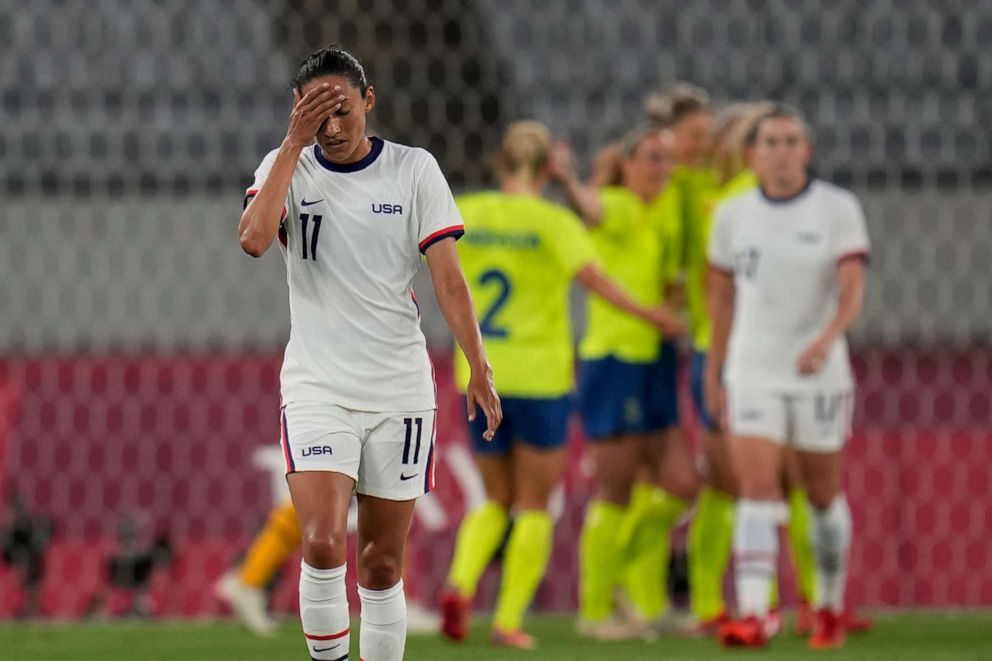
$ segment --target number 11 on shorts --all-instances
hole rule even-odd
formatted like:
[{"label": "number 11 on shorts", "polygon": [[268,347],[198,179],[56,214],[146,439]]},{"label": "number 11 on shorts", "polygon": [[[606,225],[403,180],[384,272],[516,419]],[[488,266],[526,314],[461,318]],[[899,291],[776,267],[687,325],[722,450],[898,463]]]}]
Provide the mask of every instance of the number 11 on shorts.
[{"label": "number 11 on shorts", "polygon": [[413,426],[416,425],[416,439],[415,443],[412,463],[417,464],[419,460],[419,454],[421,446],[423,418],[404,418],[405,432],[405,440],[402,458],[402,464],[410,464],[410,451],[413,439]]}]

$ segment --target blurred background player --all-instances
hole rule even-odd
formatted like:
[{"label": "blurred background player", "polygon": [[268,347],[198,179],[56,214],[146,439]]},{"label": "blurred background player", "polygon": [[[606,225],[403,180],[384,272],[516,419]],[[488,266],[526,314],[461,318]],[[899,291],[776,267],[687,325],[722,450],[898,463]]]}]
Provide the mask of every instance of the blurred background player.
[{"label": "blurred background player", "polygon": [[216,595],[228,605],[246,628],[257,635],[268,636],[274,634],[279,625],[268,613],[266,588],[286,561],[300,546],[302,539],[299,523],[291,501],[285,500],[272,509],[263,528],[254,539],[239,566],[224,574],[215,586]]},{"label": "blurred background player", "polygon": [[[432,370],[411,285],[422,255],[426,255],[441,311],[472,365],[466,400],[471,419],[481,406],[487,419],[486,440],[491,440],[502,415],[454,242],[465,230],[448,185],[434,158],[427,152],[366,136],[366,115],[375,106],[375,94],[358,59],[340,47],[317,50],[305,59],[293,81],[294,106],[281,148],[270,152],[256,171],[239,225],[240,246],[250,255],[260,257],[278,236],[287,265],[292,323],[281,374],[282,439],[290,491],[302,532],[303,550],[300,584],[300,613],[307,646],[312,659],[347,659],[351,639],[346,589],[347,515],[353,491],[358,497],[358,589],[361,602],[360,655],[368,661],[402,660],[406,642],[406,605],[401,574],[406,541],[417,498],[433,487],[436,396]],[[382,222],[387,207],[395,223]]]},{"label": "blurred background player", "polygon": [[[672,412],[665,408],[657,365],[661,337],[656,329],[593,298],[589,300],[587,330],[580,346],[580,410],[588,437],[594,472],[594,495],[587,512],[580,543],[580,634],[595,638],[623,638],[638,634],[636,629],[615,619],[614,594],[630,544],[664,545],[672,526],[686,506],[682,500],[653,488],[643,490],[638,500],[639,514],[625,518],[636,478],[646,462],[659,459],[661,452],[649,450],[648,439],[672,426]],[[620,144],[620,185],[597,188],[582,185],[575,174],[570,151],[562,145],[557,151],[553,168],[571,203],[589,227],[596,249],[607,274],[643,305],[658,305],[663,301],[665,278],[663,239],[670,230],[662,195],[672,167],[672,136],[659,128],[644,124],[628,134]],[[663,578],[668,556],[657,546],[643,569],[659,579],[644,581],[650,595],[635,591],[632,601],[646,605],[645,617],[655,617],[664,607]],[[681,323],[666,329],[665,337],[677,337],[684,329]],[[635,522],[650,527],[650,534],[637,538]]]},{"label": "blurred background player", "polygon": [[[543,576],[552,546],[553,523],[547,511],[548,497],[562,475],[574,378],[574,351],[569,309],[569,287],[573,280],[617,309],[660,327],[671,327],[679,322],[663,308],[650,308],[637,302],[603,274],[586,229],[571,211],[540,197],[550,179],[551,133],[537,122],[523,121],[512,124],[505,132],[495,164],[501,190],[460,196],[457,203],[469,229],[459,248],[459,256],[472,291],[488,356],[498,376],[504,415],[500,436],[492,442],[484,441],[480,424],[470,424],[470,440],[486,491],[486,503],[467,514],[459,530],[446,592],[442,595],[443,633],[456,641],[467,635],[469,606],[482,573],[510,529],[503,560],[503,576],[493,621],[492,640],[497,645],[532,649],[536,642],[522,630],[522,618]],[[470,373],[463,353],[456,353],[456,381],[463,393]]]},{"label": "blurred background player", "polygon": [[[736,589],[740,620],[722,625],[719,636],[725,645],[759,647],[768,642],[764,624],[778,553],[778,529],[783,508],[782,479],[785,444],[795,445],[801,476],[813,508],[813,538],[817,561],[816,622],[810,646],[816,649],[843,645],[844,582],[851,535],[851,514],[841,490],[842,447],[850,432],[854,383],[844,334],[860,311],[863,297],[864,259],[869,248],[862,208],[852,194],[811,177],[808,168],[811,156],[808,128],[799,113],[782,105],[759,115],[748,132],[749,159],[761,188],[738,196],[718,209],[709,248],[709,301],[713,324],[711,348],[705,374],[706,401],[713,416],[726,408],[732,453],[740,487],[733,546],[736,559]],[[721,373],[728,397],[723,400]]]},{"label": "blurred background player", "polygon": [[46,553],[52,537],[52,524],[50,520],[38,513],[32,512],[18,495],[11,489],[10,497],[13,513],[9,522],[0,531],[0,559],[8,566],[17,572],[19,581],[23,592],[23,597],[16,614],[18,618],[34,617],[42,614],[40,604],[40,590],[46,571]]}]

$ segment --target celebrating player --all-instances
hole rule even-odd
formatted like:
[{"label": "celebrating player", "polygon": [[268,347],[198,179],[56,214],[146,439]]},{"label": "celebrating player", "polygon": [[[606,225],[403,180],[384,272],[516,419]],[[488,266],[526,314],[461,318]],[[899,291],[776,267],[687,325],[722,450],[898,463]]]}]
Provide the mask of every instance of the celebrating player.
[{"label": "celebrating player", "polygon": [[347,511],[352,492],[358,495],[358,579],[361,604],[360,652],[365,661],[401,660],[406,640],[405,603],[401,574],[403,552],[416,498],[433,485],[436,405],[431,367],[410,283],[425,253],[440,306],[471,366],[466,398],[470,420],[481,406],[487,420],[485,439],[491,440],[502,415],[466,282],[458,262],[455,240],[463,234],[463,223],[439,166],[428,152],[365,136],[366,114],[375,106],[375,95],[357,58],[335,46],[306,57],[293,81],[294,105],[285,139],[259,165],[238,227],[242,249],[260,257],[278,235],[287,266],[292,325],[281,374],[281,429],[290,491],[302,532],[303,558],[300,585],[300,612],[311,659],[347,659],[349,647],[349,614],[345,587]]},{"label": "celebrating player", "polygon": [[[623,638],[635,632],[613,618],[613,591],[620,574],[624,553],[629,547],[633,534],[625,524],[625,510],[631,502],[632,487],[640,468],[659,454],[648,450],[647,439],[670,425],[672,413],[664,408],[655,368],[660,342],[659,332],[642,321],[619,312],[597,299],[588,301],[588,328],[580,347],[580,407],[594,463],[595,494],[587,512],[580,545],[580,633],[595,638]],[[633,297],[644,305],[657,305],[662,301],[665,276],[661,224],[668,218],[660,201],[672,163],[671,135],[646,124],[627,135],[620,146],[622,185],[595,189],[581,185],[572,170],[569,151],[560,149],[554,170],[571,202],[591,229],[593,240],[608,276],[613,278]],[[642,499],[645,515],[652,520],[652,541],[661,545],[684,504],[657,491]],[[683,332],[681,323],[665,330],[670,338]],[[654,581],[644,576],[644,588],[652,589]],[[664,557],[656,546],[653,560]]]},{"label": "celebrating player", "polygon": [[[450,589],[442,596],[443,633],[458,641],[466,635],[468,608],[481,574],[505,536],[513,510],[513,522],[504,557],[502,584],[494,617],[493,642],[497,645],[531,649],[535,641],[521,630],[523,615],[544,573],[551,549],[553,524],[546,510],[549,494],[559,480],[564,465],[567,424],[574,381],[573,337],[569,317],[569,284],[574,280],[618,309],[661,327],[678,322],[663,308],[649,309],[636,302],[601,273],[588,232],[569,210],[539,197],[549,181],[550,132],[540,123],[523,121],[508,127],[496,161],[501,191],[466,195],[457,201],[470,229],[458,249],[479,312],[487,354],[499,375],[504,418],[499,440],[487,444],[483,439],[484,427],[477,422],[471,425],[471,441],[486,489],[487,502],[467,515],[461,526],[448,581]],[[462,352],[456,354],[457,385],[464,391],[471,372]]]},{"label": "celebrating player", "polygon": [[749,160],[761,187],[732,199],[718,210],[709,247],[709,300],[712,319],[712,341],[704,377],[707,405],[715,416],[724,407],[720,374],[727,389],[726,410],[740,491],[733,544],[736,561],[736,580],[739,620],[722,626],[719,637],[726,645],[763,646],[770,584],[775,574],[778,549],[777,527],[782,513],[783,444],[795,445],[802,480],[813,508],[813,537],[817,563],[816,622],[810,645],[817,649],[844,644],[843,613],[847,555],[851,537],[851,515],[841,489],[842,447],[850,431],[853,378],[844,334],[861,309],[868,240],[861,206],[851,194],[809,176],[811,148],[806,124],[797,111],[778,105],[757,118],[748,134]]}]

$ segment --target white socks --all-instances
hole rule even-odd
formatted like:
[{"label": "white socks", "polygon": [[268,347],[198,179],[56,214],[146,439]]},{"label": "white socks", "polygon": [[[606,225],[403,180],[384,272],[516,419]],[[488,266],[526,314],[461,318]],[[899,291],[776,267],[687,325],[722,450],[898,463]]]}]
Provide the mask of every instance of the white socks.
[{"label": "white socks", "polygon": [[312,567],[302,561],[299,591],[300,611],[303,629],[311,658],[316,661],[344,661],[348,658],[350,638],[349,631],[350,624],[345,581],[346,564],[330,569],[319,569]]},{"label": "white socks", "polygon": [[844,611],[844,597],[847,573],[847,560],[852,537],[852,523],[850,510],[845,495],[838,495],[828,508],[819,510],[811,506],[813,514],[812,537],[818,568],[816,579],[817,608],[827,608],[838,614]]},{"label": "white socks", "polygon": [[768,613],[769,590],[776,574],[779,546],[778,527],[782,520],[782,503],[778,501],[762,501],[742,499],[737,502],[733,547],[736,571],[736,591],[739,616],[744,617],[755,616],[762,620]]},{"label": "white socks", "polygon": [[385,590],[371,590],[358,586],[361,603],[360,656],[363,661],[402,661],[404,653],[407,629],[406,613],[407,613],[403,583],[401,579],[397,584]]}]

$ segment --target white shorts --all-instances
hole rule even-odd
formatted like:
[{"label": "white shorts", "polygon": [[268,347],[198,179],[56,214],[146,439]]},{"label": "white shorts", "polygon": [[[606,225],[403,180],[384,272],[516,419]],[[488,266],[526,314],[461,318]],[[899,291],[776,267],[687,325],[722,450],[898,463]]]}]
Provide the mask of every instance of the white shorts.
[{"label": "white shorts", "polygon": [[436,411],[371,413],[356,411],[329,404],[314,402],[294,402],[283,407],[281,414],[281,443],[288,473],[307,471],[331,471],[347,475],[356,481],[355,491],[360,494],[393,500],[411,500],[429,492],[434,486],[434,452]]},{"label": "white shorts", "polygon": [[734,435],[766,438],[779,443],[791,445],[800,450],[812,452],[836,452],[842,449],[851,432],[853,409],[853,395],[851,391],[786,395],[759,390],[739,389],[728,389],[727,414],[730,431]]}]

